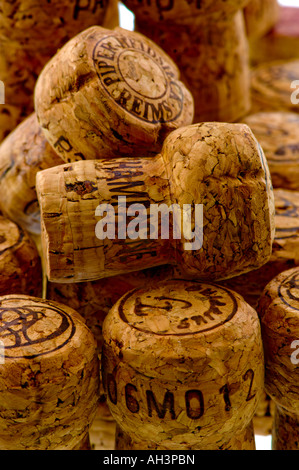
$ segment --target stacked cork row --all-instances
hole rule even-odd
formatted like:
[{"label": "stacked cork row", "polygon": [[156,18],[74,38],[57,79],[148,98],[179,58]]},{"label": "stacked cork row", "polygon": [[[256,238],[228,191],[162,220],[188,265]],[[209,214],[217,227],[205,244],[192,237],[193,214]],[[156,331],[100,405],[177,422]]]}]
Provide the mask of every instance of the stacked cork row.
[{"label": "stacked cork row", "polygon": [[272,435],[273,449],[296,449],[298,416],[296,370],[298,290],[299,191],[297,173],[299,150],[299,113],[295,83],[299,70],[297,58],[276,55],[280,62],[255,61],[253,44],[264,44],[281,22],[281,10],[276,1],[171,1],[167,6],[155,1],[127,0],[123,2],[135,16],[134,32],[118,27],[118,2],[83,2],[71,0],[52,6],[58,15],[48,15],[49,3],[0,2],[1,56],[7,103],[1,106],[3,121],[0,149],[0,264],[0,360],[0,449],[5,450],[111,449],[124,450],[256,450],[255,434]]}]

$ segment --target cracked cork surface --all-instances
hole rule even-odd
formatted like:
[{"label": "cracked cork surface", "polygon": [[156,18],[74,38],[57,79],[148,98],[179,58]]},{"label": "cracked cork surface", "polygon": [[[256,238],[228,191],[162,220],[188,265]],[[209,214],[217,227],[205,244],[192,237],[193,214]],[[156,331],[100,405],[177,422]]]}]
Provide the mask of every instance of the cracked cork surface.
[{"label": "cracked cork surface", "polygon": [[40,225],[40,213],[35,186],[35,179],[38,171],[64,163],[47,142],[37,121],[35,113],[33,113],[20,124],[0,145],[0,209],[3,215],[16,223],[25,230],[35,235],[40,235],[41,230]]},{"label": "cracked cork surface", "polygon": [[194,96],[195,110],[194,122],[218,121],[227,122],[233,122],[249,112],[250,106],[250,78],[248,44],[245,29],[242,8],[249,0],[240,1],[232,0],[227,1],[219,0],[187,1],[173,0],[165,5],[158,1],[134,0],[124,0],[124,4],[135,14],[135,29],[148,37],[161,47],[176,63],[181,73],[181,79]]},{"label": "cracked cork surface", "polygon": [[167,54],[145,36],[119,28],[110,30],[97,26],[89,28],[73,38],[54,56],[41,73],[37,82],[35,92],[35,108],[39,122],[49,142],[65,162],[88,159],[136,156],[136,148],[141,156],[152,156],[159,152],[165,138],[171,131],[193,122],[193,99],[190,93],[179,79],[179,70]]},{"label": "cracked cork surface", "polygon": [[256,312],[238,294],[213,284],[186,280],[172,280],[158,283],[152,288],[135,289],[121,298],[110,311],[104,322],[103,330],[104,342],[102,362],[103,384],[110,410],[124,435],[123,439],[117,436],[117,448],[186,450],[191,449],[254,449],[252,419],[263,387],[264,363],[259,321]]},{"label": "cracked cork surface", "polygon": [[298,191],[299,189],[299,128],[299,113],[295,113],[280,111],[274,112],[263,112],[252,114],[242,119],[242,121],[249,126],[262,147],[266,157],[270,173],[273,186],[275,188]]},{"label": "cracked cork surface", "polygon": [[13,294],[20,294],[38,296],[42,295],[42,270],[40,257],[35,244],[28,234],[11,220],[7,219],[1,215],[0,218],[0,295]]},{"label": "cracked cork surface", "polygon": [[299,59],[294,60],[284,61],[275,61],[270,63],[262,64],[252,70],[251,81],[251,94],[252,102],[251,115],[258,112],[277,111],[283,111],[297,113],[299,109],[298,104],[292,102],[292,96],[293,90],[296,94],[296,90],[291,87],[293,82],[298,80],[299,72]]},{"label": "cracked cork surface", "polygon": [[298,286],[299,268],[297,267],[280,273],[268,283],[259,302],[258,311],[261,322],[261,326],[265,355],[265,389],[276,405],[273,432],[272,450],[298,450],[299,446],[298,425],[299,420],[298,381],[298,348],[299,326],[298,316],[299,306],[299,291]]},{"label": "cracked cork surface", "polygon": [[103,24],[108,6],[108,0],[101,2],[92,1],[84,5],[78,0],[61,1],[57,0],[41,0],[37,2],[33,0],[2,0],[0,7],[0,59],[1,79],[5,85],[5,108],[1,106],[0,121],[0,142],[26,117],[34,111],[34,103],[33,96],[36,80],[45,65],[62,45],[82,30],[95,24]]},{"label": "cracked cork surface", "polygon": [[[208,123],[189,126],[175,131],[165,140],[161,154],[152,159],[134,158],[76,162],[41,171],[37,175],[36,188],[41,211],[42,243],[48,279],[53,282],[66,282],[89,281],[166,264],[177,264],[187,275],[212,280],[229,278],[259,267],[267,262],[270,257],[274,235],[274,198],[268,169],[264,155],[248,126],[241,124]],[[116,221],[116,238],[101,240],[96,233],[97,220],[96,211],[100,204],[115,204],[119,196],[127,196],[127,204],[139,202],[147,209],[160,203],[184,205],[203,204],[203,243],[202,248],[185,251],[185,243],[189,241],[183,229],[181,240],[147,239],[137,240],[119,237],[119,227],[123,226]]]},{"label": "cracked cork surface", "polygon": [[28,296],[9,295],[0,297],[0,337],[4,345],[1,355],[2,359],[4,354],[5,363],[1,366],[0,375],[1,402],[0,409],[0,449],[5,450],[74,450],[89,447],[88,436],[89,428],[97,410],[99,383],[99,367],[95,339],[78,313],[65,305]]}]

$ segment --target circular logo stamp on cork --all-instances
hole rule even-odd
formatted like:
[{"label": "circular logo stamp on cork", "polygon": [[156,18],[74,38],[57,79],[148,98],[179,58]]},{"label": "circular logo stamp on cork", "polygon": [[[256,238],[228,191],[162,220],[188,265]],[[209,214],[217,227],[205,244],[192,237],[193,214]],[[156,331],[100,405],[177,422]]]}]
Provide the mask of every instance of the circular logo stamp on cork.
[{"label": "circular logo stamp on cork", "polygon": [[183,107],[184,95],[171,66],[156,50],[147,43],[138,38],[115,34],[106,36],[97,42],[93,52],[93,61],[99,78],[103,87],[115,103],[132,115],[139,119],[150,123],[169,122],[176,120],[181,114]]},{"label": "circular logo stamp on cork", "polygon": [[0,308],[0,339],[4,344],[5,358],[25,358],[30,359],[54,352],[62,348],[68,343],[75,333],[75,327],[74,322],[70,315],[57,306],[50,303],[48,304],[35,303],[31,300],[19,297],[11,302],[7,300],[3,302]]},{"label": "circular logo stamp on cork", "polygon": [[237,311],[237,302],[232,292],[222,287],[200,282],[175,280],[163,283],[149,291],[137,289],[124,296],[119,305],[119,314],[123,321],[127,323],[133,328],[146,333],[164,336],[171,335],[183,336],[206,332],[216,328],[231,320]]},{"label": "circular logo stamp on cork", "polygon": [[294,271],[279,285],[278,290],[278,294],[281,300],[288,306],[292,309],[299,311],[299,269]]}]

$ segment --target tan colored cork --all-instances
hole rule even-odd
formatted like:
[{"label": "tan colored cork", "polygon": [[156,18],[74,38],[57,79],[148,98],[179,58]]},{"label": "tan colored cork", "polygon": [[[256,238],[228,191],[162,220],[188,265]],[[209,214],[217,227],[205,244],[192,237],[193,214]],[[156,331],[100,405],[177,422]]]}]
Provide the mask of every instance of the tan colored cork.
[{"label": "tan colored cork", "polygon": [[41,261],[36,247],[29,235],[14,223],[1,215],[0,218],[0,296],[11,294],[20,294],[38,296],[42,295],[42,278]]},{"label": "tan colored cork", "polygon": [[[269,172],[263,152],[249,128],[243,124],[203,123],[185,127],[174,132],[165,140],[161,154],[151,159],[137,158],[76,162],[41,171],[37,174],[36,187],[41,211],[42,231],[42,243],[48,279],[53,282],[68,282],[89,281],[166,264],[179,265],[187,275],[211,280],[224,279],[255,269],[266,263],[270,257],[274,235],[274,198]],[[143,220],[148,225],[148,217],[153,216],[151,228],[145,227],[138,235],[138,228],[133,229],[121,207],[124,195],[128,209],[135,203],[142,204]],[[170,218],[169,234],[165,218],[153,218],[162,203],[167,210],[172,206],[174,217]],[[107,234],[100,212],[103,208],[102,204],[110,204],[109,213],[113,215]],[[189,227],[179,220],[187,215],[188,204],[190,211]],[[119,215],[114,219],[114,207]],[[189,234],[190,226],[195,233]],[[203,211],[201,225],[201,203]]]},{"label": "tan colored cork", "polygon": [[35,108],[39,122],[49,142],[64,161],[73,161],[87,159],[136,156],[136,148],[142,156],[152,156],[159,152],[166,136],[172,131],[182,126],[191,124],[193,119],[193,99],[190,93],[180,81],[178,69],[168,56],[150,40],[137,33],[118,28],[111,30],[96,26],[84,31],[67,43],[46,66],[40,75],[35,90]]},{"label": "tan colored cork", "polygon": [[275,235],[273,244],[271,257],[267,263],[258,269],[219,283],[224,286],[238,292],[252,307],[256,309],[260,297],[266,285],[275,277],[280,273],[284,271],[299,265],[299,192],[280,189],[274,189],[275,209]]},{"label": "tan colored cork", "polygon": [[82,30],[96,24],[102,24],[104,20],[108,6],[108,0],[101,2],[94,0],[85,1],[81,0],[54,1],[42,0],[38,1],[32,0],[2,0],[0,7],[0,79],[5,83],[5,108],[10,113],[0,118],[0,142],[26,117],[34,111],[33,94],[35,84],[39,74],[45,65],[61,46]]},{"label": "tan colored cork", "polygon": [[208,0],[198,1],[188,1],[172,0],[167,2],[139,0],[124,0],[124,4],[135,14],[135,29],[150,38],[166,51],[178,66],[181,73],[181,78],[194,97],[195,107],[194,122],[218,121],[227,122],[233,122],[249,112],[250,106],[250,82],[248,44],[245,29],[242,8],[248,1],[229,0],[225,2]]},{"label": "tan colored cork", "polygon": [[299,9],[296,7],[280,7],[280,10],[278,22],[270,32],[262,38],[253,39],[249,42],[251,62],[253,66],[277,60],[282,60],[286,61],[299,58],[299,31],[298,27],[299,21]]},{"label": "tan colored cork", "polygon": [[35,113],[33,113],[20,124],[0,145],[0,209],[3,215],[12,220],[24,229],[33,234],[40,234],[40,212],[35,187],[35,183],[36,175],[38,171],[64,163],[47,142],[37,120]]},{"label": "tan colored cork", "polygon": [[117,0],[109,0],[109,2],[106,8],[105,18],[104,19],[102,25],[105,28],[112,29],[118,26],[119,26],[120,20],[119,8],[120,2]]},{"label": "tan colored cork", "polygon": [[95,340],[79,314],[65,305],[33,297],[16,295],[0,297],[0,338],[3,343],[4,350],[1,355],[4,362],[0,370],[1,407],[0,420],[0,450],[71,450],[81,448],[82,442],[85,446],[90,424],[94,418],[98,402],[99,376],[99,367]]},{"label": "tan colored cork", "polygon": [[201,282],[178,280],[158,283],[155,287],[133,290],[120,299],[106,317],[103,328],[104,344],[102,362],[104,388],[111,413],[124,433],[128,435],[134,448],[144,444],[149,448],[176,450],[200,449],[211,450],[226,448],[233,437],[236,451],[242,444],[235,439],[248,427],[252,428],[252,420],[263,385],[264,367],[259,322],[256,312],[237,294],[215,285]]},{"label": "tan colored cork", "polygon": [[248,4],[244,7],[244,15],[247,35],[250,40],[253,39],[261,38],[268,33],[275,27],[278,22],[281,8],[278,0],[250,0]]},{"label": "tan colored cork", "polygon": [[297,266],[280,274],[267,285],[259,302],[258,311],[260,317],[265,355],[265,389],[276,404],[275,419],[273,429],[273,450],[298,450],[298,421],[299,411],[298,388],[298,352],[299,324],[298,317],[299,303],[298,288],[299,270]]},{"label": "tan colored cork", "polygon": [[264,151],[270,171],[272,182],[274,188],[294,190],[298,192],[299,188],[299,117],[298,113],[278,111],[276,112],[263,112],[252,114],[241,120],[250,127]]},{"label": "tan colored cork", "polygon": [[274,111],[299,112],[298,99],[299,94],[298,87],[293,83],[298,81],[299,73],[299,59],[287,61],[277,61],[260,65],[252,71],[251,86],[251,91],[252,103],[251,114],[258,112]]}]

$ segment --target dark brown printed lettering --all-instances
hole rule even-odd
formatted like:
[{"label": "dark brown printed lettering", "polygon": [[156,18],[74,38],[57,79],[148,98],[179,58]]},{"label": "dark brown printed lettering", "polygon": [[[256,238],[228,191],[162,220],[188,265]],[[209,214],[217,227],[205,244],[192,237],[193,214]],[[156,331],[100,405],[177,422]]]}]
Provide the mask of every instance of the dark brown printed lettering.
[{"label": "dark brown printed lettering", "polygon": [[56,142],[54,145],[55,149],[57,149],[57,151],[70,153],[73,148],[69,141],[63,136],[61,136]]},{"label": "dark brown printed lettering", "polygon": [[221,387],[219,391],[223,394],[224,401],[226,406],[225,407],[225,411],[230,411],[231,409],[231,404],[229,396],[229,389],[227,384],[226,384],[222,387]]},{"label": "dark brown printed lettering", "polygon": [[153,406],[157,414],[160,419],[164,419],[166,415],[167,410],[168,410],[173,420],[176,418],[174,408],[174,394],[168,391],[165,393],[164,400],[162,405],[158,404],[158,403],[155,396],[153,392],[147,389],[146,393],[147,399],[148,413],[149,417],[153,417]]},{"label": "dark brown printed lettering", "polygon": [[[199,390],[190,390],[186,392],[185,397],[186,409],[187,415],[189,418],[194,420],[202,417],[204,413],[204,400],[202,392]],[[195,401],[196,405],[194,403]]]},{"label": "dark brown printed lettering", "polygon": [[256,394],[251,394],[253,382],[254,377],[254,373],[252,369],[248,369],[250,370],[247,370],[243,377],[244,381],[247,381],[249,378],[250,380],[249,390],[247,396],[246,401],[249,401],[254,398]]},{"label": "dark brown printed lettering", "polygon": [[107,377],[107,382],[106,387],[107,385],[107,390],[108,396],[111,402],[115,405],[117,405],[117,385],[115,379],[112,374],[108,374]]},{"label": "dark brown printed lettering", "polygon": [[133,391],[137,392],[137,388],[133,385],[131,384],[127,384],[125,388],[125,395],[126,405],[129,411],[135,414],[136,413],[138,413],[140,408],[137,400],[132,394]]}]

